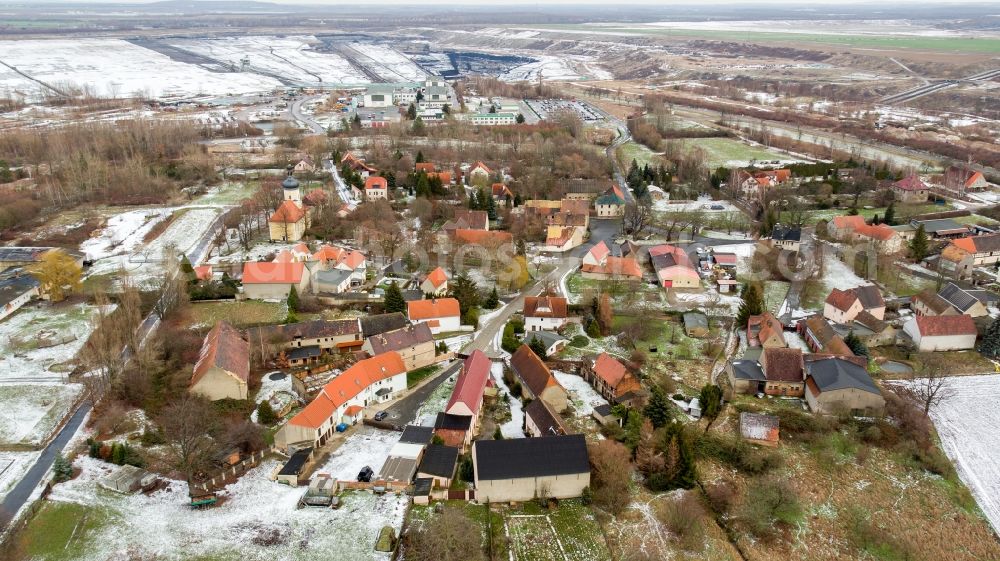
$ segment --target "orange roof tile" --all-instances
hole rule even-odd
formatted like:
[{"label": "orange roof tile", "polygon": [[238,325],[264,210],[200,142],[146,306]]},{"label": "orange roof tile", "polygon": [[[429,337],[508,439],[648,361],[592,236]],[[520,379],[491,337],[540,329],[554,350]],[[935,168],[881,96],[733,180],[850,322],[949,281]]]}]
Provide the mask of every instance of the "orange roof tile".
[{"label": "orange roof tile", "polygon": [[332,416],[336,409],[355,397],[372,384],[399,374],[405,373],[406,369],[402,359],[397,352],[391,351],[358,362],[326,384],[318,396],[289,421],[290,424],[316,429],[321,427]]},{"label": "orange roof tile", "polygon": [[859,215],[852,215],[848,216],[840,216],[834,217],[832,221],[837,229],[856,229],[861,226],[865,225],[865,218]]},{"label": "orange roof tile", "polygon": [[284,263],[272,262],[246,262],[244,266],[242,280],[243,284],[297,284],[301,281],[305,265],[301,262],[288,262]]},{"label": "orange roof tile", "polygon": [[456,242],[468,244],[474,243],[482,245],[512,243],[513,239],[511,232],[464,229],[453,230],[453,235]]},{"label": "orange roof tile", "polygon": [[460,315],[460,308],[458,300],[453,298],[439,298],[427,300],[417,300],[408,302],[408,317],[411,321],[415,321],[447,317],[456,317]]},{"label": "orange roof tile", "polygon": [[269,222],[280,223],[296,223],[304,218],[306,212],[294,202],[290,200],[284,200],[278,207],[269,220]]},{"label": "orange roof tile", "polygon": [[387,180],[383,177],[377,176],[369,176],[365,182],[364,188],[367,190],[372,189],[382,190],[388,188]]},{"label": "orange roof tile", "polygon": [[441,267],[437,267],[437,268],[427,275],[426,280],[430,281],[432,285],[436,288],[438,288],[448,280],[445,271]]}]

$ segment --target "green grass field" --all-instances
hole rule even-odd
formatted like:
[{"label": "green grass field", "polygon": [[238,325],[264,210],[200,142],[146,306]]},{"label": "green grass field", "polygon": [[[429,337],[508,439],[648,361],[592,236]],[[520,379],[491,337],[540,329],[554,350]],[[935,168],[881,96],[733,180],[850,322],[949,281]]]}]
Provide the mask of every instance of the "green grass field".
[{"label": "green grass field", "polygon": [[45,560],[60,559],[78,559],[84,557],[92,550],[91,543],[95,532],[110,522],[110,514],[99,508],[70,503],[45,501],[29,525],[16,537],[13,545],[12,558]]},{"label": "green grass field", "polygon": [[1000,53],[1000,39],[983,38],[905,36],[848,35],[772,32],[756,32],[736,30],[718,30],[678,29],[658,27],[597,26],[581,24],[553,24],[544,26],[556,30],[583,30],[604,33],[619,33],[667,37],[675,37],[680,39],[697,38],[770,44],[775,43],[801,43],[840,47],[874,49],[899,49],[949,53],[978,53],[995,54]]},{"label": "green grass field", "polygon": [[740,141],[727,138],[694,138],[690,139],[683,139],[678,141],[683,147],[688,149],[696,147],[700,148],[706,152],[707,164],[712,169],[722,166],[726,166],[729,162],[748,162],[752,160],[788,160],[789,156],[769,151],[763,148],[750,146]]},{"label": "green grass field", "polygon": [[269,302],[250,300],[239,302],[234,301],[193,303],[191,307],[192,322],[194,326],[209,327],[221,320],[226,321],[237,327],[253,326],[268,323],[280,323],[286,318],[287,312],[286,304],[282,302]]},{"label": "green grass field", "polygon": [[617,153],[618,158],[624,167],[628,168],[633,160],[640,165],[663,165],[664,161],[663,157],[655,153],[644,145],[633,142],[627,142],[618,148]]}]

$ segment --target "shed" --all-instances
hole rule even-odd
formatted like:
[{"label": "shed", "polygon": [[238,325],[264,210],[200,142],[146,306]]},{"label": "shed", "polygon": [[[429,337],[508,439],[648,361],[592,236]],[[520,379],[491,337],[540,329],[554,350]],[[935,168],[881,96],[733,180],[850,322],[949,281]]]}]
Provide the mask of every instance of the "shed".
[{"label": "shed", "polygon": [[418,477],[414,482],[412,493],[414,504],[425,505],[429,504],[431,491],[434,483],[433,479],[424,477]]},{"label": "shed", "polygon": [[294,487],[298,486],[299,476],[305,471],[307,466],[312,461],[313,447],[307,447],[294,452],[286,463],[279,470],[273,478],[277,481]]},{"label": "shed", "polygon": [[109,475],[100,480],[99,485],[107,489],[121,493],[132,493],[151,484],[155,481],[155,475],[151,474],[143,469],[130,465],[122,465]]},{"label": "shed", "polygon": [[417,470],[417,480],[426,479],[434,482],[440,487],[446,488],[450,486],[455,473],[460,450],[456,447],[441,445],[431,445],[426,448]]},{"label": "shed", "polygon": [[594,407],[592,415],[594,419],[603,426],[609,426],[613,425],[622,426],[623,422],[621,418],[613,413],[611,404],[603,404],[598,406]]},{"label": "shed", "polygon": [[779,439],[779,421],[778,417],[771,415],[748,412],[742,412],[740,416],[740,431],[743,438],[753,443],[769,446],[777,446]]},{"label": "shed", "polygon": [[709,326],[707,317],[703,314],[694,312],[688,312],[683,315],[683,320],[686,334],[691,337],[701,338],[706,337],[709,333]]}]

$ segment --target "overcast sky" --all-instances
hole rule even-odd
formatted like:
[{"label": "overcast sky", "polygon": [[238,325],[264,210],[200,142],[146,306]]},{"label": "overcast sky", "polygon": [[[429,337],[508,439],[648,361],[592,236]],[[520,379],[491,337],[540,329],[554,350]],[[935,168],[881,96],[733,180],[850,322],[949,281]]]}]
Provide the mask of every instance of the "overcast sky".
[{"label": "overcast sky", "polygon": [[[452,5],[479,6],[531,5],[535,6],[556,5],[562,6],[583,4],[609,7],[609,0],[428,0],[365,0],[364,5]],[[744,5],[793,4],[801,8],[807,8],[811,6],[823,6],[857,4],[871,4],[870,0],[822,0],[818,1],[798,0],[624,0],[616,4],[625,6],[630,5],[654,5],[660,7],[667,7],[671,5],[724,5],[737,4]],[[296,5],[323,5],[327,6],[348,5],[354,8],[358,7],[358,3],[341,0],[258,0],[262,2]],[[956,0],[952,1],[930,0],[906,0],[905,4],[943,5],[956,4],[995,4],[999,0]],[[53,0],[80,3],[151,3],[159,0]],[[896,1],[890,0],[886,5],[903,4],[902,0]],[[246,0],[221,0],[236,4]],[[215,1],[219,0],[186,0],[192,2]],[[905,14],[899,14],[900,18],[905,18]]]}]

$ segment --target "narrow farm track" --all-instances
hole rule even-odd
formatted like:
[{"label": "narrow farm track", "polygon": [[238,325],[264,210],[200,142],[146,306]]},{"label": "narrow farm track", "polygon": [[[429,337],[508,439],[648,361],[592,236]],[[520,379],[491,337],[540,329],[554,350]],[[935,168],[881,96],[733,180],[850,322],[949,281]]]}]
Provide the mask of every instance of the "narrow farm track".
[{"label": "narrow farm track", "polygon": [[50,90],[63,97],[70,97],[67,93],[51,85],[46,82],[36,78],[7,63],[0,60],[0,64],[29,80],[30,80]]}]

